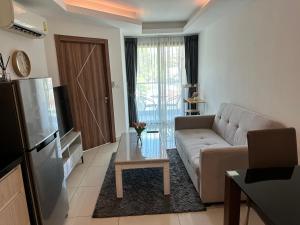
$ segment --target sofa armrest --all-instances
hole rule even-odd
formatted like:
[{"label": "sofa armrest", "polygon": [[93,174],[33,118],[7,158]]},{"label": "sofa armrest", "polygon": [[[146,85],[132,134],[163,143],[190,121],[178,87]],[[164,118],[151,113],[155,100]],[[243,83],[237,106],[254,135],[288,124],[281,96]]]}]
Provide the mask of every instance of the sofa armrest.
[{"label": "sofa armrest", "polygon": [[229,170],[248,168],[248,146],[231,146],[233,147],[215,148],[211,148],[203,149],[200,153],[199,171],[200,179],[199,187],[201,199],[205,202],[224,202],[225,176],[225,172]]},{"label": "sofa armrest", "polygon": [[202,129],[200,128],[207,129],[211,129],[214,121],[215,115],[205,115],[201,116],[188,116],[176,117],[175,120],[175,130],[188,129]]}]

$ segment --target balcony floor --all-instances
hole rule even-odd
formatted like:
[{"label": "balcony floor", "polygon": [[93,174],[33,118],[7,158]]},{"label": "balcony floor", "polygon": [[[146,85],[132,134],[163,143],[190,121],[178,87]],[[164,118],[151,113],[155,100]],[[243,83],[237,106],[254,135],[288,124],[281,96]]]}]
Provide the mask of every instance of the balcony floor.
[{"label": "balcony floor", "polygon": [[163,115],[159,115],[159,111],[149,110],[138,111],[138,115],[139,121],[141,121],[147,123],[147,131],[159,131],[163,143],[167,148],[168,149],[175,148],[174,131],[174,121],[175,117],[183,115],[183,111],[180,109],[169,109],[168,108],[167,113],[160,113]]}]

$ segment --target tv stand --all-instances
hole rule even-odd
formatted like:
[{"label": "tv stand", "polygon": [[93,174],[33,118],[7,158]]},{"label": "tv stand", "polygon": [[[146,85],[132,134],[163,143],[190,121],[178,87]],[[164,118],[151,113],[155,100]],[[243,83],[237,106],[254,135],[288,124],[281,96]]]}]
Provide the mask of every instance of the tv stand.
[{"label": "tv stand", "polygon": [[61,146],[62,154],[64,161],[64,170],[65,178],[67,178],[75,167],[79,162],[84,163],[83,156],[83,149],[82,145],[81,132],[79,131],[73,131],[73,130],[68,133],[62,138],[61,139]]}]

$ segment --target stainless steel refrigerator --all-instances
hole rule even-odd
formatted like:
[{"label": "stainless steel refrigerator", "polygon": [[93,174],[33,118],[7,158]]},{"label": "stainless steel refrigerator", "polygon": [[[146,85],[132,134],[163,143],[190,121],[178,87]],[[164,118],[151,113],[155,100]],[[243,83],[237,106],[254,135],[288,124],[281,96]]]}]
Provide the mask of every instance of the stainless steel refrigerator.
[{"label": "stainless steel refrigerator", "polygon": [[68,200],[66,188],[66,183],[64,178],[63,159],[61,154],[61,150],[53,91],[52,82],[51,78],[44,78],[40,79],[26,79],[11,81],[13,82],[0,83],[0,157],[2,153],[8,154],[15,152],[23,153],[25,158],[22,168],[29,205],[31,218],[31,222],[40,225],[63,225],[68,212]]}]

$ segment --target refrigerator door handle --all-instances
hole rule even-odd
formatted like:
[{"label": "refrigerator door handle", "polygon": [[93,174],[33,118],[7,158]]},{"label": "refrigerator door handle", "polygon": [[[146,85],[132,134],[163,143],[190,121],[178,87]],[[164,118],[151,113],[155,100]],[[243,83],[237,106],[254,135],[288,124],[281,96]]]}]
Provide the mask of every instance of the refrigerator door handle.
[{"label": "refrigerator door handle", "polygon": [[58,131],[55,132],[51,135],[47,137],[44,141],[39,144],[33,149],[31,150],[36,150],[38,152],[42,150],[55,139],[56,139],[58,135]]}]

